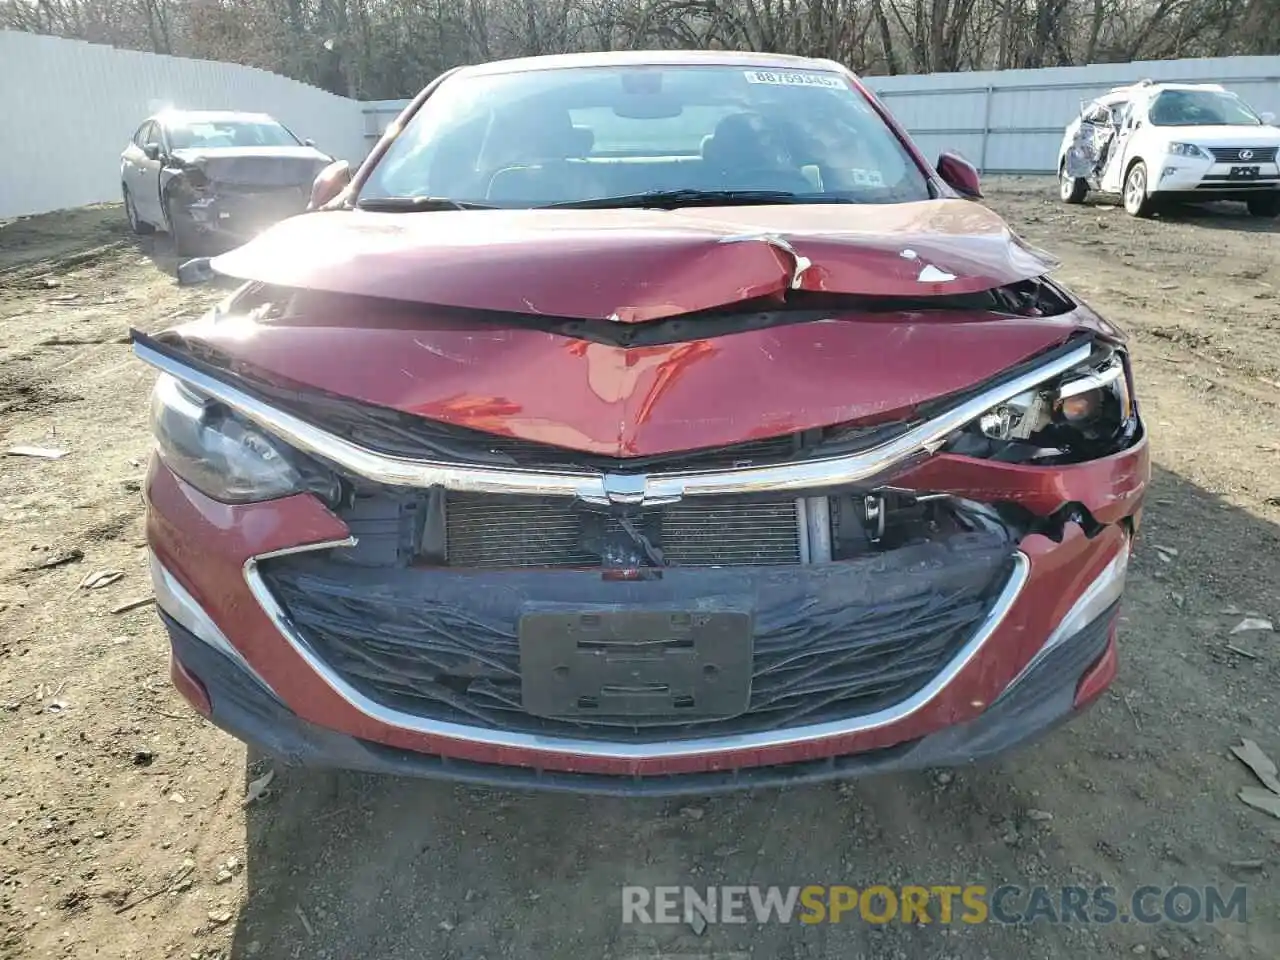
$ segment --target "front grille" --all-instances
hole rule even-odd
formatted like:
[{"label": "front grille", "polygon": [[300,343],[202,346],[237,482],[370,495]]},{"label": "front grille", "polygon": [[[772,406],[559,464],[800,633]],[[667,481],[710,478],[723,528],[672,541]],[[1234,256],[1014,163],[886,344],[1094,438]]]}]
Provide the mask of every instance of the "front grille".
[{"label": "front grille", "polygon": [[[487,495],[449,494],[446,509],[447,560],[450,566],[475,568],[599,566],[602,562],[625,565],[638,562],[645,548],[625,528],[620,518],[595,512],[559,498],[499,497]],[[745,500],[718,498],[706,501],[681,502],[664,508],[646,510],[629,518],[632,530],[646,539],[670,566],[714,566],[798,564],[801,560],[797,505],[793,497],[779,500]]]},{"label": "front grille", "polygon": [[253,225],[267,225],[301,213],[305,210],[309,194],[304,188],[293,186],[274,188],[227,186],[218,186],[216,208],[220,214],[224,214],[232,226]]},{"label": "front grille", "polygon": [[[1270,147],[1244,147],[1234,148],[1214,147],[1208,148],[1215,161],[1222,163],[1272,163],[1276,161],[1278,147],[1272,146]],[[1251,156],[1247,158],[1241,156],[1241,152],[1250,152]]]},{"label": "front grille", "polygon": [[[439,570],[363,570],[323,558],[292,556],[263,562],[261,572],[301,639],[345,682],[384,707],[422,718],[525,733],[635,742],[757,732],[869,714],[912,697],[937,675],[982,624],[1010,573],[1010,545],[998,534],[968,534],[947,543],[930,543],[781,577],[759,570],[667,570],[661,580],[645,583],[602,583],[598,572],[456,573]],[[535,717],[522,709],[518,623],[531,600],[576,605],[607,603],[643,607],[677,604],[694,610],[707,597],[750,597],[755,619],[750,699],[746,711],[735,717],[702,720],[621,717],[563,720]]]},{"label": "front grille", "polygon": [[309,158],[265,157],[216,157],[205,159],[204,168],[208,177],[223,186],[242,187],[249,189],[265,189],[288,186],[308,186],[323,165]]}]

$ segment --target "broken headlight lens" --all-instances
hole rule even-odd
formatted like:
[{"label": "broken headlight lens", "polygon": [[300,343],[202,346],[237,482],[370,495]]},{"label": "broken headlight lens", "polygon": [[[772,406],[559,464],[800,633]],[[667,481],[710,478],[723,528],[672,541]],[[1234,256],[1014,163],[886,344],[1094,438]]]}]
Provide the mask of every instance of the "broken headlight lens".
[{"label": "broken headlight lens", "polygon": [[173,377],[162,373],[152,394],[151,424],[161,459],[174,473],[211,498],[230,503],[260,502],[310,490],[331,502],[337,498],[337,479],[247,422],[241,420],[223,406],[196,393]]},{"label": "broken headlight lens", "polygon": [[1086,363],[990,409],[954,437],[947,448],[950,452],[1008,462],[1058,464],[1077,462],[1108,455],[1129,446],[1139,433],[1136,407],[1131,395],[1127,367],[1122,351],[1101,346]]}]

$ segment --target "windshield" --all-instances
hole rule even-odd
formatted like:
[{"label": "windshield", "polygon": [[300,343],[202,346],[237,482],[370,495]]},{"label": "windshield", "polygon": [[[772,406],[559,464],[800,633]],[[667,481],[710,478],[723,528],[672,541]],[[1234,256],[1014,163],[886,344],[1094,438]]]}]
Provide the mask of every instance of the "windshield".
[{"label": "windshield", "polygon": [[360,192],[359,201],[428,196],[452,201],[507,207],[527,207],[671,191],[777,191],[817,200],[889,203],[929,199],[927,177],[865,97],[838,74],[818,71],[775,72],[724,66],[622,66],[559,69],[457,78],[444,82],[409,122],[368,177]]},{"label": "windshield", "polygon": [[233,147],[254,147],[299,146],[299,142],[285,127],[274,121],[219,120],[215,121],[194,120],[168,125],[168,133],[171,145],[175,149]]},{"label": "windshield", "polygon": [[1216,91],[1186,90],[1167,90],[1158,94],[1152,103],[1149,115],[1152,124],[1158,126],[1180,126],[1261,125],[1261,119],[1234,94]]}]

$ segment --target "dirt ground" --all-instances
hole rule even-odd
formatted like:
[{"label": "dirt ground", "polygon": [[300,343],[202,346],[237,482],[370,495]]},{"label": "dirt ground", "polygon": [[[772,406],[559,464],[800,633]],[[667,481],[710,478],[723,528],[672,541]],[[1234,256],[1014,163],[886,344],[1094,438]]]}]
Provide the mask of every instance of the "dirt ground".
[{"label": "dirt ground", "polygon": [[[325,772],[278,770],[268,795],[244,807],[245,785],[270,767],[190,712],[168,685],[165,643],[153,608],[113,612],[120,604],[149,596],[139,486],[149,445],[146,396],[153,376],[128,353],[127,327],[155,331],[200,312],[218,292],[176,287],[166,241],[131,239],[119,207],[94,208],[0,225],[0,450],[24,443],[69,450],[65,459],[0,458],[0,957],[347,958],[883,958],[1280,957],[1280,823],[1235,798],[1252,776],[1227,750],[1243,734],[1280,758],[1280,634],[1229,632],[1247,613],[1280,620],[1280,228],[1228,208],[1141,223],[1108,205],[1060,206],[1053,183],[1029,177],[993,184],[989,201],[1031,240],[1062,257],[1061,278],[1131,334],[1156,465],[1142,546],[1131,569],[1117,685],[1084,718],[1000,763],[954,774],[917,775],[696,800],[608,800],[505,793]],[[649,926],[622,925],[620,886],[627,884],[873,884],[1112,884],[1123,899],[1141,884],[1248,885],[1248,923],[1062,926],[825,925]],[[97,570],[124,574],[99,590],[79,588]]]}]

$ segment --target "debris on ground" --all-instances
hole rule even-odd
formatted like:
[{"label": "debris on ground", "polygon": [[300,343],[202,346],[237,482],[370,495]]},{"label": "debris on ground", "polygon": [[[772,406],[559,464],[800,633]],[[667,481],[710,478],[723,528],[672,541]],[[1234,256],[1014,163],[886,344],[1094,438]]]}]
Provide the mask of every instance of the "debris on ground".
[{"label": "debris on ground", "polygon": [[154,596],[147,596],[123,602],[111,609],[111,614],[118,614],[126,612],[154,603]]},{"label": "debris on ground", "polygon": [[1267,754],[1263,752],[1256,742],[1247,738],[1241,738],[1241,743],[1231,747],[1232,753],[1251,770],[1266,787],[1274,793],[1280,796],[1280,772],[1275,764]]},{"label": "debris on ground", "polygon": [[1254,741],[1241,737],[1241,743],[1231,747],[1232,753],[1254,773],[1266,789],[1251,786],[1242,788],[1238,794],[1239,799],[1248,805],[1280,818],[1280,775],[1275,764]]},{"label": "debris on ground", "polygon": [[264,774],[250,782],[246,790],[246,794],[241,806],[248,806],[264,796],[273,780],[275,775],[275,771],[273,767]]},{"label": "debris on ground", "polygon": [[74,548],[65,548],[53,551],[39,560],[24,566],[20,569],[30,571],[53,568],[82,560],[84,556],[82,549]]},{"label": "debris on ground", "polygon": [[304,912],[300,906],[295,906],[295,912],[305,930],[308,936],[315,937],[315,930]]},{"label": "debris on ground", "polygon": [[214,878],[215,884],[224,884],[230,882],[243,868],[241,861],[237,858],[233,856],[220,866]]},{"label": "debris on ground", "polygon": [[1274,624],[1269,620],[1258,617],[1245,617],[1230,631],[1233,635],[1238,633],[1255,631],[1274,632]]},{"label": "debris on ground", "polygon": [[125,572],[118,570],[105,569],[91,572],[79,583],[79,589],[88,590],[101,589],[123,578]]},{"label": "debris on ground", "polygon": [[30,446],[16,446],[10,448],[5,452],[9,455],[56,460],[68,455],[69,451],[60,449]]},{"label": "debris on ground", "polygon": [[1248,805],[1270,814],[1276,818],[1280,818],[1280,795],[1259,787],[1246,787],[1239,790],[1238,798]]},{"label": "debris on ground", "polygon": [[1229,867],[1235,870],[1246,871],[1254,871],[1262,869],[1265,861],[1261,859],[1243,859],[1239,860],[1233,860],[1228,863]]}]

